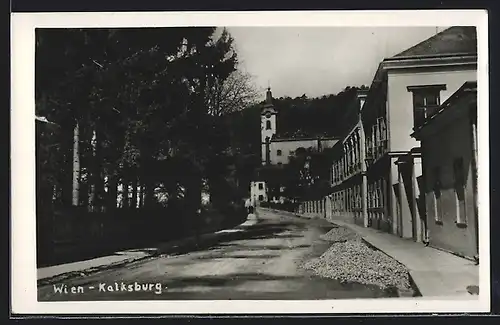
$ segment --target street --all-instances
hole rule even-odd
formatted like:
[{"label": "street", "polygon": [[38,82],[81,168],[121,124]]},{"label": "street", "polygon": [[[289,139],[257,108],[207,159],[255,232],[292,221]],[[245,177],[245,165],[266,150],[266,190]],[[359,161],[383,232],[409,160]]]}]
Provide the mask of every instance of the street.
[{"label": "street", "polygon": [[38,301],[140,300],[226,300],[271,299],[275,300],[296,299],[331,299],[368,298],[381,297],[387,295],[377,287],[358,284],[342,284],[335,280],[318,277],[300,267],[303,262],[321,255],[331,244],[318,238],[333,227],[325,220],[309,220],[261,210],[258,223],[221,241],[210,247],[201,247],[196,251],[174,256],[161,256],[129,264],[125,266],[42,286],[38,288]]}]

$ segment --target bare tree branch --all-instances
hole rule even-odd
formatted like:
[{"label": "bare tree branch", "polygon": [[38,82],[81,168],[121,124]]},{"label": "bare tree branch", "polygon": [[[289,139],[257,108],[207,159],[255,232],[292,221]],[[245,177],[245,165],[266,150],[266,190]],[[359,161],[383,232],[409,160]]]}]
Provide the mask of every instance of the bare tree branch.
[{"label": "bare tree branch", "polygon": [[255,103],[258,99],[259,95],[253,83],[252,76],[239,70],[236,70],[225,80],[221,83],[219,79],[214,85],[208,97],[209,106],[210,106],[209,110],[212,115],[219,116],[225,115],[234,112],[239,111]]}]

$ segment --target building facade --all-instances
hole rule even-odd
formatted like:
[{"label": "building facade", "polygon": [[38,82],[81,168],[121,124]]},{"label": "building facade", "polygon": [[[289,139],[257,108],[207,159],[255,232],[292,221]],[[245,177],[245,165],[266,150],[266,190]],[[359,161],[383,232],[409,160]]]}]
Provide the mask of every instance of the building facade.
[{"label": "building facade", "polygon": [[426,227],[426,213],[421,194],[424,184],[419,140],[411,136],[414,130],[414,121],[419,121],[446,101],[466,80],[476,81],[477,57],[476,32],[474,27],[452,27],[391,58],[383,60],[380,64],[365,99],[360,101],[360,106],[351,114],[359,119],[350,119],[352,127],[338,146],[341,157],[334,162],[332,168],[332,181],[333,191],[330,198],[333,211],[329,214],[351,218],[357,223],[418,241],[426,241],[430,231]]},{"label": "building facade", "polygon": [[421,142],[423,163],[424,191],[425,205],[427,212],[427,222],[429,230],[429,242],[431,246],[439,248],[467,257],[475,258],[478,254],[478,223],[477,200],[477,82],[467,82],[438,108],[430,111],[426,111],[423,117],[415,121],[415,130],[413,137]]},{"label": "building facade", "polygon": [[367,193],[366,167],[364,163],[366,153],[364,144],[365,140],[365,134],[361,118],[361,108],[363,107],[367,93],[367,90],[358,90],[356,105],[350,110],[344,118],[347,132],[344,132],[345,136],[333,148],[333,159],[330,176],[331,180],[332,192],[327,199],[327,205],[331,211],[326,213],[326,217],[340,216],[341,217],[354,219],[355,223],[363,225],[367,225],[367,203],[366,199]]},{"label": "building facade", "polygon": [[259,206],[261,202],[266,201],[268,200],[267,195],[267,193],[266,182],[262,181],[252,181],[250,184],[250,199],[253,205],[255,206]]}]

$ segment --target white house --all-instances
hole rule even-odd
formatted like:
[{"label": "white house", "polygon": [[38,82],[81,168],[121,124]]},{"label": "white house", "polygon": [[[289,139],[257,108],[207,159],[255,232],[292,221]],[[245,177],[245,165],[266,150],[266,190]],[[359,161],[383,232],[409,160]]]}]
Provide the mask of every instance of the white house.
[{"label": "white house", "polygon": [[[332,205],[335,213],[355,218],[361,224],[418,241],[425,240],[427,231],[425,227],[426,213],[422,208],[420,192],[424,194],[420,142],[412,136],[413,131],[423,122],[466,82],[477,80],[477,39],[475,27],[462,26],[449,28],[418,44],[390,58],[385,59],[380,63],[365,100],[361,102],[360,143],[355,140],[338,152],[347,154],[338,166],[334,166],[333,185],[339,188],[334,189]],[[336,186],[345,179],[346,167],[348,172],[352,160],[363,172],[363,186],[356,188]],[[365,161],[356,160],[357,154]],[[350,154],[354,150],[354,160]]]},{"label": "white house", "polygon": [[250,185],[250,197],[251,201],[254,206],[259,206],[261,201],[267,201],[267,192],[266,183],[263,181],[252,181]]}]

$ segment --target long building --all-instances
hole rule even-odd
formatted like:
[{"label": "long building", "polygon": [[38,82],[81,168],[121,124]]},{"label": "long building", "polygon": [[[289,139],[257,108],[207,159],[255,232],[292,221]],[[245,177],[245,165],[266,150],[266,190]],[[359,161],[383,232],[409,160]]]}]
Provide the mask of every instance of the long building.
[{"label": "long building", "polygon": [[427,217],[420,193],[424,193],[425,186],[422,174],[420,141],[411,136],[415,126],[424,120],[436,110],[467,81],[477,81],[477,40],[475,27],[451,27],[403,52],[393,57],[385,59],[380,63],[368,92],[359,96],[360,105],[345,119],[349,130],[341,141],[334,146],[337,153],[332,164],[332,192],[328,199],[326,216],[352,218],[357,223],[418,241],[428,241]]}]

